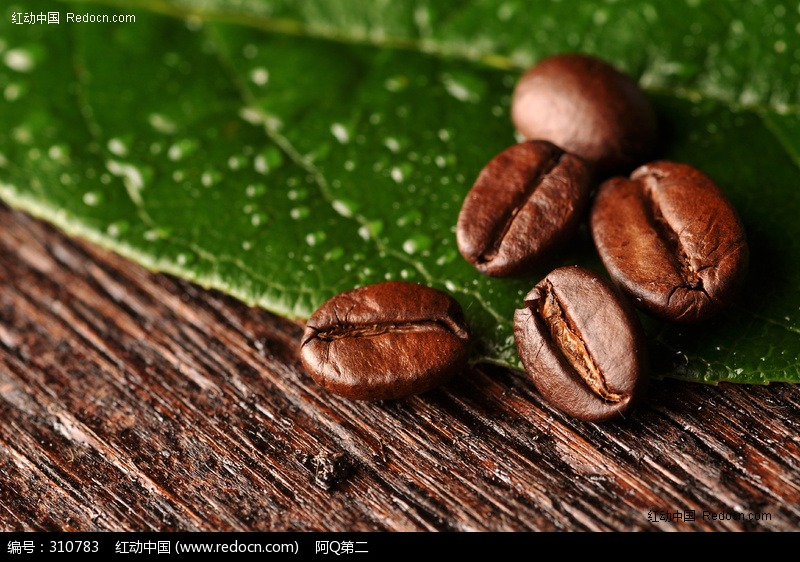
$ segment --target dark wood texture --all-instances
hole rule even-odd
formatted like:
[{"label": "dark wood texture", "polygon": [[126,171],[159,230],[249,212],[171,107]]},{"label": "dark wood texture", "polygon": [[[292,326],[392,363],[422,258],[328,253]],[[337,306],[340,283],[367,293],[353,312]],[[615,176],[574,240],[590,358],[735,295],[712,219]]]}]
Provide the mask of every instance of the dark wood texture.
[{"label": "dark wood texture", "polygon": [[[153,274],[119,257],[63,235],[43,223],[0,206],[0,530],[127,531],[345,531],[661,531],[792,531],[800,529],[800,387],[786,383],[766,386],[700,385],[671,380],[653,381],[645,402],[623,422],[599,425],[570,420],[544,403],[523,374],[494,367],[476,367],[441,389],[402,401],[378,403],[354,402],[326,394],[303,371],[296,352],[302,326],[169,276]],[[695,522],[673,520],[687,510],[695,510]],[[650,522],[648,512],[664,517],[669,511],[671,521]],[[704,519],[703,511],[722,515],[722,520]]]}]

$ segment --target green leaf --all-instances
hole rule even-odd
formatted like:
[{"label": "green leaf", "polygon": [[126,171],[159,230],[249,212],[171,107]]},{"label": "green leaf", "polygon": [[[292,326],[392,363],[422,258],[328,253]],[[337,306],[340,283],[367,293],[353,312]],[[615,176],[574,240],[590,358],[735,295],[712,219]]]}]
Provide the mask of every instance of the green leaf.
[{"label": "green leaf", "polygon": [[[740,299],[719,318],[699,327],[677,327],[643,317],[653,349],[654,374],[701,382],[759,383],[800,380],[800,118],[800,15],[796,6],[768,2],[708,1],[601,2],[416,0],[391,1],[121,0],[104,4],[81,2],[35,2],[36,13],[59,12],[59,24],[13,24],[11,13],[31,11],[31,2],[9,6],[0,23],[0,85],[5,101],[0,120],[0,196],[7,202],[151,268],[187,278],[286,316],[301,319],[337,292],[388,279],[418,281],[450,292],[461,302],[477,337],[474,359],[520,368],[512,336],[512,316],[528,289],[547,273],[546,269],[523,279],[492,279],[479,275],[456,251],[454,228],[462,200],[487,160],[516,141],[509,117],[510,94],[520,72],[546,54],[580,50],[603,57],[637,78],[652,98],[663,123],[662,157],[691,163],[713,176],[741,213],[751,242],[752,268]],[[552,266],[577,263],[603,270],[585,228]],[[135,22],[77,23],[74,16],[135,15]]]}]

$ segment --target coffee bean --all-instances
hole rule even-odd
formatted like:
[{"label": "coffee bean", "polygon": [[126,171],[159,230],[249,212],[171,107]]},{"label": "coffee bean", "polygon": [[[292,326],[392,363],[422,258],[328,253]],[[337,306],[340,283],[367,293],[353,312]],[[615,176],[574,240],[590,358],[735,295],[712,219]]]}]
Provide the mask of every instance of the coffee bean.
[{"label": "coffee bean", "polygon": [[317,383],[332,393],[356,400],[396,399],[427,391],[443,383],[466,367],[470,346],[470,337],[460,305],[446,293],[419,284],[392,281],[366,286],[338,294],[324,303],[309,319],[302,339],[301,358],[304,366]]},{"label": "coffee bean", "polygon": [[603,421],[621,416],[635,404],[644,392],[647,378],[646,342],[642,327],[632,307],[610,284],[589,269],[573,266],[555,269],[533,288],[525,298],[525,307],[516,311],[514,318],[514,334],[519,355],[525,369],[540,393],[549,403],[576,418],[587,421]]},{"label": "coffee bean", "polygon": [[597,193],[591,213],[591,229],[596,247],[610,276],[641,310],[665,320],[688,323],[706,320],[728,306],[739,288],[747,272],[749,253],[744,228],[736,211],[720,189],[708,176],[690,165],[662,161],[641,166],[628,178],[612,178],[603,183]]},{"label": "coffee bean", "polygon": [[465,199],[458,218],[456,235],[459,249],[465,258],[483,273],[493,276],[506,276],[524,273],[539,265],[576,230],[588,202],[589,194],[589,173],[584,163],[578,158],[545,141],[530,141],[511,146],[496,156],[485,166]]},{"label": "coffee bean", "polygon": [[656,145],[657,118],[648,98],[632,79],[604,61],[585,54],[562,54],[545,58],[526,72],[519,80],[513,93],[511,110],[512,120],[517,130],[524,138],[549,140],[563,149],[579,156],[595,167],[595,177],[602,179],[613,173],[625,173],[650,158]]}]

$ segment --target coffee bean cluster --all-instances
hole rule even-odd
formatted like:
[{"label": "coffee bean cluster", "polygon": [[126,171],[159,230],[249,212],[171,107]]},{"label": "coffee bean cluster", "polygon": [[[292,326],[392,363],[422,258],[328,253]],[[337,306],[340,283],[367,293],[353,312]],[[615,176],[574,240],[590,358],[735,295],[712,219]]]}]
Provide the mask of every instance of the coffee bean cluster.
[{"label": "coffee bean cluster", "polygon": [[[514,335],[521,362],[542,397],[567,414],[586,421],[604,421],[624,415],[643,396],[648,376],[647,342],[636,309],[670,322],[704,322],[731,303],[747,271],[748,248],[741,220],[721,190],[703,172],[683,163],[652,160],[658,151],[657,117],[648,99],[632,79],[605,62],[582,53],[550,56],[523,74],[514,91],[511,112],[514,127],[524,140],[500,152],[483,168],[462,204],[455,233],[461,255],[481,272],[494,277],[524,276],[547,265],[587,218],[594,243],[611,281],[579,265],[554,269],[533,287],[514,316]],[[308,320],[301,345],[301,361],[316,382],[329,391],[356,400],[398,399],[435,388],[466,367],[472,340],[460,305],[448,294],[416,283],[385,282],[340,293],[324,303]]]},{"label": "coffee bean cluster", "polygon": [[557,268],[531,290],[513,319],[515,339],[521,362],[542,395],[555,406],[578,419],[600,421],[622,416],[642,396],[648,372],[644,332],[633,307],[668,322],[694,323],[708,320],[726,307],[739,289],[748,265],[748,246],[741,220],[723,193],[706,174],[684,163],[656,160],[658,132],[656,115],[644,93],[632,79],[604,61],[582,54],[566,54],[546,58],[522,75],[513,93],[511,113],[515,129],[526,140],[501,152],[485,166],[464,202],[457,222],[457,242],[462,255],[480,271],[491,276],[523,275],[545,264],[575,232],[587,210],[593,241],[612,283],[580,266]]}]

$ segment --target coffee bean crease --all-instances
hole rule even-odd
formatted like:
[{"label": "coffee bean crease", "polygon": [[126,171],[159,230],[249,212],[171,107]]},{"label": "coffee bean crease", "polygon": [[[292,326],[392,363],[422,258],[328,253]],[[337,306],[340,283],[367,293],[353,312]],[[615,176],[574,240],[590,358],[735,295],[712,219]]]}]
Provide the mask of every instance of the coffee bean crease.
[{"label": "coffee bean crease", "polygon": [[326,341],[332,341],[344,338],[357,338],[376,337],[387,334],[394,334],[418,332],[444,331],[462,339],[468,339],[468,335],[463,329],[447,319],[409,322],[400,322],[378,323],[366,325],[351,325],[345,324],[322,328],[313,328],[314,332],[308,335],[304,340],[303,345],[314,338]]},{"label": "coffee bean crease", "polygon": [[513,145],[495,156],[481,171],[463,203],[456,226],[456,239],[460,253],[480,271],[488,275],[502,277],[528,273],[552,257],[557,249],[567,241],[578,228],[583,212],[589,202],[590,188],[589,168],[582,160],[550,142],[534,140]]},{"label": "coffee bean crease", "polygon": [[[561,152],[551,155],[547,162],[538,170],[536,174],[527,180],[524,185],[524,189],[520,191],[511,206],[506,210],[505,215],[499,218],[497,222],[502,227],[494,238],[487,240],[488,247],[477,257],[477,263],[484,264],[490,262],[496,258],[511,228],[519,213],[526,205],[530,204],[537,191],[544,181],[551,178],[553,172],[561,162],[565,152]],[[554,181],[564,181],[555,176]]]},{"label": "coffee bean crease", "polygon": [[606,280],[593,271],[577,266],[554,269],[530,291],[523,300],[523,307],[514,312],[514,338],[522,364],[539,392],[549,403],[570,415],[585,421],[598,422],[621,417],[640,400],[646,388],[648,358],[644,331],[633,308]]},{"label": "coffee bean crease", "polygon": [[748,268],[749,250],[743,224],[735,209],[722,191],[709,176],[689,165],[666,161],[657,161],[641,166],[627,178],[616,177],[603,182],[595,195],[590,215],[590,225],[595,245],[610,276],[621,290],[631,297],[634,304],[644,312],[666,320],[685,323],[696,323],[709,319],[729,306],[741,287]]},{"label": "coffee bean crease", "polygon": [[625,394],[610,390],[602,373],[592,356],[578,329],[570,319],[558,299],[551,283],[546,282],[544,288],[544,295],[536,302],[531,300],[529,306],[536,306],[533,310],[542,319],[549,329],[552,339],[568,361],[593,392],[608,402],[614,403],[619,402],[625,398]]},{"label": "coffee bean crease", "polygon": [[705,290],[700,272],[713,266],[708,266],[697,268],[694,264],[686,245],[682,239],[682,235],[688,230],[685,226],[678,230],[673,227],[663,214],[657,198],[655,194],[658,188],[657,182],[663,178],[656,171],[639,178],[642,184],[643,208],[647,214],[647,219],[665,246],[670,250],[667,254],[674,262],[675,270],[685,282],[673,289],[669,297],[670,299],[677,289],[684,289],[702,292],[707,298],[712,299]]}]

